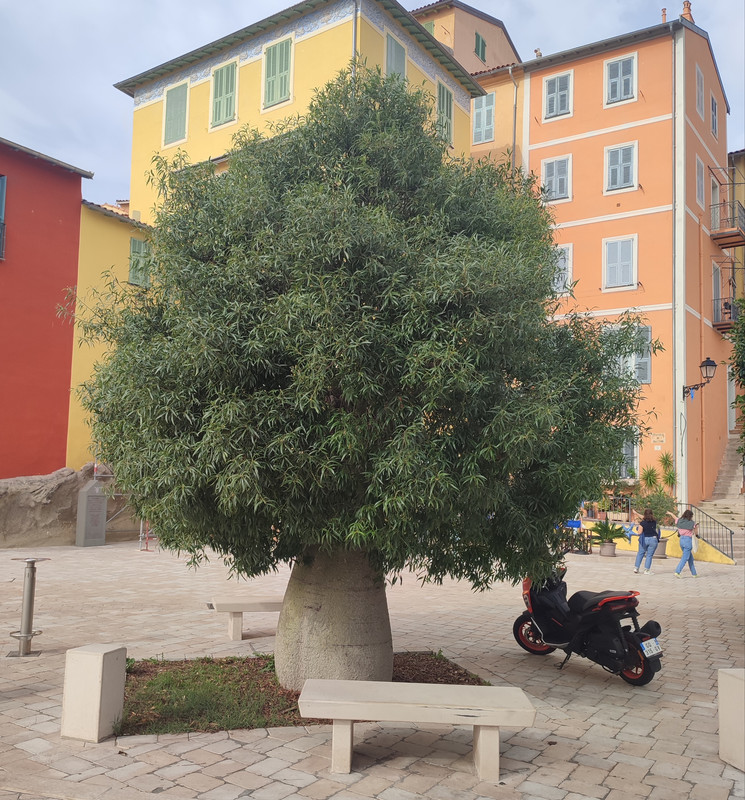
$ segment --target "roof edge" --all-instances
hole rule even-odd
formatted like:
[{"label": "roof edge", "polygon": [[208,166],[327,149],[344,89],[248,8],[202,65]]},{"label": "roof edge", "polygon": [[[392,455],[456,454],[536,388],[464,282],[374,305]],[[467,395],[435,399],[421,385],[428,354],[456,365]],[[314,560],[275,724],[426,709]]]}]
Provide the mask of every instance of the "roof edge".
[{"label": "roof edge", "polygon": [[40,152],[0,137],[0,143],[5,145],[12,149],[30,156],[30,157],[39,159],[49,164],[79,175],[84,178],[93,179],[94,173],[90,172],[53,158]]}]

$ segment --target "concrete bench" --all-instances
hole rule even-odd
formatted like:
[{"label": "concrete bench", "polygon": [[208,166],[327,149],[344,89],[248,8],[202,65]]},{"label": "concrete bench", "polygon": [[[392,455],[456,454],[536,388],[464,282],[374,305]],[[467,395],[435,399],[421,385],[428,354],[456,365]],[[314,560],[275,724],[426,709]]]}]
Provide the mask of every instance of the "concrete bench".
[{"label": "concrete bench", "polygon": [[309,679],[305,683],[299,699],[299,709],[302,716],[332,720],[331,773],[350,773],[353,747],[353,729],[355,721],[378,721],[424,723],[443,723],[473,726],[473,748],[476,773],[483,780],[496,783],[499,778],[499,726],[520,728],[532,725],[535,717],[535,708],[521,688],[503,687]]},{"label": "concrete bench", "polygon": [[234,641],[242,641],[243,619],[243,613],[274,612],[281,611],[283,601],[281,597],[254,596],[244,597],[228,596],[213,598],[211,603],[207,604],[208,608],[213,608],[217,613],[228,613],[228,634],[230,639]]}]

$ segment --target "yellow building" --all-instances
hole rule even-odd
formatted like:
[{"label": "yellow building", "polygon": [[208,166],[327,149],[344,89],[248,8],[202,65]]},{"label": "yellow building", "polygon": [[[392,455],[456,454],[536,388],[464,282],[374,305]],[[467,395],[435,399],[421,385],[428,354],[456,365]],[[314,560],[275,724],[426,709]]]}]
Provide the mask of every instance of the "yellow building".
[{"label": "yellow building", "polygon": [[435,99],[438,124],[451,141],[454,155],[470,152],[470,108],[472,98],[484,94],[479,85],[459,63],[396,0],[308,0],[115,85],[134,99],[130,215],[135,219],[151,222],[158,196],[146,180],[154,155],[173,156],[180,150],[186,153],[191,163],[223,159],[231,147],[234,134],[244,126],[270,132],[272,124],[305,111],[314,93],[348,65],[356,52],[371,66],[379,66],[385,74],[400,74],[416,86],[423,86]]},{"label": "yellow building", "polygon": [[[103,289],[105,281],[102,276],[107,270],[120,281],[140,285],[146,282],[146,273],[139,268],[145,246],[146,226],[131,220],[124,209],[110,206],[101,206],[83,200],[81,208],[77,287],[77,314],[85,318],[85,304],[93,289]],[[104,355],[103,346],[92,346],[81,341],[81,329],[75,325],[72,357],[67,438],[66,466],[78,469],[95,458],[91,446],[87,415],[80,403],[76,388],[92,376],[94,364]]]}]

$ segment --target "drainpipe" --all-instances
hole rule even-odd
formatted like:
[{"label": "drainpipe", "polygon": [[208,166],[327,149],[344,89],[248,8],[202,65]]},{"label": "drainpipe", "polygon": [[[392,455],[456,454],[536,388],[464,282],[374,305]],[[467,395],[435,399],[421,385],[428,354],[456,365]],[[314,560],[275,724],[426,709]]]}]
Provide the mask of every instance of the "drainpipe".
[{"label": "drainpipe", "polygon": [[[705,330],[704,313],[705,309],[704,300],[704,239],[703,214],[699,214],[699,306],[700,310],[699,327],[699,364],[704,360],[705,338]],[[701,499],[706,499],[705,483],[706,467],[705,460],[706,456],[705,421],[705,395],[701,391],[700,422],[700,479]]]},{"label": "drainpipe", "polygon": [[518,86],[513,76],[513,64],[508,67],[510,79],[512,80],[514,88],[513,93],[513,122],[512,141],[511,164],[511,169],[514,174],[515,168],[516,131],[517,103],[517,96]]},{"label": "drainpipe", "polygon": [[352,31],[352,79],[356,79],[356,66],[357,44],[358,18],[360,0],[354,0],[353,22]]}]

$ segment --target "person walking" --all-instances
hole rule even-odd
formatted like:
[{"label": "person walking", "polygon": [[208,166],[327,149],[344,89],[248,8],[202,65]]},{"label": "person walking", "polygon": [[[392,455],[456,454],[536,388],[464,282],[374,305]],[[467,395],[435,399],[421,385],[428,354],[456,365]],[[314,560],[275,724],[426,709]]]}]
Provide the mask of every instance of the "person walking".
[{"label": "person walking", "polygon": [[680,578],[683,569],[687,563],[693,577],[697,577],[693,554],[693,536],[698,537],[697,529],[699,523],[694,523],[692,510],[688,509],[681,516],[676,523],[682,555],[681,559],[674,573],[676,578]]},{"label": "person walking", "polygon": [[646,508],[640,523],[636,526],[639,530],[639,536],[638,549],[634,569],[634,573],[638,573],[643,560],[645,561],[644,568],[644,574],[648,575],[652,574],[651,569],[652,559],[660,540],[660,528],[654,516],[654,511],[650,508]]}]

